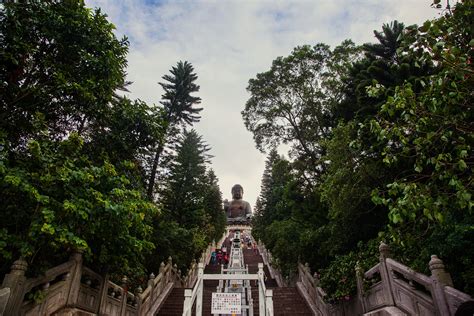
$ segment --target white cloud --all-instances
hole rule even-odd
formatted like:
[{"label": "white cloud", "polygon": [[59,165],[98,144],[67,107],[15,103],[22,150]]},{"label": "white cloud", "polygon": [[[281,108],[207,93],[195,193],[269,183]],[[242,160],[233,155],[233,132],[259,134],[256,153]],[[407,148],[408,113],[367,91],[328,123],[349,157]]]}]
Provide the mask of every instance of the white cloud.
[{"label": "white cloud", "polygon": [[201,87],[199,94],[203,101],[202,121],[195,126],[212,148],[213,166],[220,181],[220,186],[225,198],[230,198],[230,189],[236,182],[243,185],[245,192],[244,198],[253,205],[259,193],[265,157],[256,150],[250,133],[245,129],[240,113],[248,97],[246,90],[247,82],[258,73],[269,69],[272,61],[277,56],[288,55],[294,46],[324,42],[333,46],[350,37],[357,43],[373,41],[373,29],[380,30],[382,24],[396,19],[407,24],[420,23],[429,18],[435,17],[437,12],[429,8],[430,0],[362,0],[252,1],[248,0],[204,1],[189,0],[177,1],[163,1],[154,3],[132,0],[87,0],[88,7],[102,7],[116,26],[118,35],[127,35],[131,41],[129,57],[128,79],[134,82],[130,88],[131,97],[158,104],[162,91],[158,83],[164,74],[180,60],[187,60],[192,63],[199,77],[197,82]]}]

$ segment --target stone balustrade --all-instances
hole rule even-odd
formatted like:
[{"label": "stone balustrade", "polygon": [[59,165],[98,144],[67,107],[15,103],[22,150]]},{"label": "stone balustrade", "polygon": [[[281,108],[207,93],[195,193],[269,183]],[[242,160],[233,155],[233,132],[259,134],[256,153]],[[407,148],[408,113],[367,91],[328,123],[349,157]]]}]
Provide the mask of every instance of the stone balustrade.
[{"label": "stone balustrade", "polygon": [[270,251],[266,249],[265,245],[259,240],[257,244],[258,250],[262,257],[262,259],[265,265],[269,270],[270,275],[273,280],[274,278],[276,282],[279,287],[287,286],[287,282],[285,282],[284,278],[279,270],[274,268],[273,264],[273,259],[272,255]]},{"label": "stone balustrade", "polygon": [[402,264],[390,258],[389,247],[382,242],[379,249],[379,263],[367,271],[362,271],[361,267],[356,267],[357,287],[357,296],[342,301],[336,304],[330,304],[324,301],[325,292],[319,286],[319,280],[317,274],[312,275],[308,265],[299,264],[298,268],[299,278],[297,288],[309,305],[315,315],[359,315],[386,308],[410,315],[453,315],[462,303],[472,301],[472,297],[453,288],[450,274],[445,271],[443,262],[437,256],[433,255],[429,263],[431,277],[417,272]]},{"label": "stone balustrade", "polygon": [[[119,284],[112,282],[107,275],[103,276],[84,266],[81,252],[71,254],[70,260],[60,265],[48,270],[40,277],[28,279],[25,275],[28,265],[22,258],[13,263],[10,274],[5,275],[0,291],[0,315],[48,315],[52,314],[61,315],[72,315],[83,313],[106,315],[135,316],[154,315],[159,309],[169,293],[175,286],[189,288],[193,286],[197,278],[198,271],[197,267],[198,263],[206,264],[210,261],[211,253],[216,249],[216,243],[212,242],[201,255],[199,262],[193,261],[185,277],[181,277],[181,272],[169,257],[165,265],[162,261],[157,275],[151,273],[145,289],[139,287],[134,290],[130,289],[128,280],[125,276]],[[219,242],[221,245],[226,236],[224,235]]]},{"label": "stone balustrade", "polygon": [[179,279],[176,267],[170,257],[167,264],[162,263],[157,278],[152,274],[144,292],[140,287],[136,289],[135,294],[129,291],[128,279],[124,276],[120,285],[110,281],[108,275],[104,277],[96,273],[92,270],[82,265],[82,257],[81,253],[74,253],[69,261],[46,271],[42,276],[31,279],[24,277],[27,266],[26,262],[20,259],[13,264],[10,273],[5,276],[2,286],[2,290],[9,289],[11,295],[4,307],[4,315],[49,315],[54,313],[60,315],[73,315],[77,312],[86,312],[96,314],[121,315],[150,315],[157,311],[167,293]]}]

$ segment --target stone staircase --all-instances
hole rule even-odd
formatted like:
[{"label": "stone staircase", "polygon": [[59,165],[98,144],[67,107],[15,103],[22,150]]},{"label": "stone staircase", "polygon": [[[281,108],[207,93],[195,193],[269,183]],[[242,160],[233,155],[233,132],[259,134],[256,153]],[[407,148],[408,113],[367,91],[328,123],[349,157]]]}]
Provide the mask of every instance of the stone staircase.
[{"label": "stone staircase", "polygon": [[276,288],[272,288],[273,292],[274,316],[311,316],[313,315],[310,310],[306,303],[298,292],[295,287],[280,287]]},{"label": "stone staircase", "polygon": [[[266,278],[265,283],[266,287],[273,290],[273,295],[274,315],[279,316],[306,315],[311,316],[312,314],[309,308],[295,287],[278,287],[276,280],[271,277],[267,266],[264,266],[264,270]],[[263,263],[263,260],[260,254],[256,253],[251,249],[244,249],[243,251],[245,264],[248,264],[249,268],[249,273],[257,273],[258,269],[258,263]],[[252,288],[252,296],[254,299],[254,305],[257,304],[257,310],[258,308],[258,291],[256,288]],[[258,311],[254,311],[254,315],[258,315]],[[257,298],[257,303],[255,303],[255,298]]]},{"label": "stone staircase", "polygon": [[[215,280],[204,280],[203,293],[203,302],[202,315],[211,315],[211,310],[212,292],[216,292],[216,289],[219,283],[219,281]],[[204,270],[205,275],[206,274],[219,274],[221,270],[221,269],[220,265],[207,265]]]},{"label": "stone staircase", "polygon": [[167,298],[165,302],[159,311],[157,315],[166,316],[181,316],[183,312],[184,292],[185,288],[176,288],[175,286]]},{"label": "stone staircase", "polygon": [[[273,295],[274,315],[278,316],[307,315],[313,315],[306,303],[294,287],[286,287],[278,288],[276,280],[271,278],[268,268],[264,265],[264,270],[266,278],[265,283],[266,287],[273,290]],[[182,315],[184,298],[184,288],[174,288],[166,300],[163,306],[160,310],[157,315],[162,316],[178,316]],[[212,292],[215,292],[219,281],[209,280],[205,280],[203,294],[203,315],[211,315],[211,304]],[[252,249],[248,249],[244,248],[243,251],[245,264],[249,266],[249,273],[258,273],[258,263],[263,263],[262,257]],[[259,315],[259,300],[258,289],[255,285],[256,281],[252,281],[252,295],[254,307],[254,315]],[[220,273],[221,269],[219,265],[206,265],[204,272],[206,274],[216,274]],[[230,243],[227,239],[225,243],[230,250]]]}]

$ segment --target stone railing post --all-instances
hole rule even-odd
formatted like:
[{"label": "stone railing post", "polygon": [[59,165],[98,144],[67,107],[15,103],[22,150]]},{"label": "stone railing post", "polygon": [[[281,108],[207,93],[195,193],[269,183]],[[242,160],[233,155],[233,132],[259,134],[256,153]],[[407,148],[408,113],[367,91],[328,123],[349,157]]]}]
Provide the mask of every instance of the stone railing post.
[{"label": "stone railing post", "polygon": [[320,277],[318,273],[316,271],[313,275],[313,286],[315,293],[315,302],[323,301],[323,299],[320,295],[320,293],[318,290],[318,289],[320,282]]},{"label": "stone railing post", "polygon": [[[160,264],[159,271],[158,275],[162,275],[161,276],[162,283],[164,281],[165,285],[168,281],[168,275],[165,275],[165,265],[162,261]],[[172,271],[172,266],[173,265],[169,266],[168,273],[171,273]]]},{"label": "stone railing post", "polygon": [[149,297],[150,299],[154,297],[154,292],[155,290],[154,285],[155,275],[152,271],[152,273],[150,273],[148,282],[147,283],[147,288],[150,288]]},{"label": "stone railing post", "polygon": [[137,315],[144,315],[144,311],[142,311],[142,296],[143,290],[141,286],[138,286],[135,292],[135,296],[137,301]]},{"label": "stone railing post", "polygon": [[429,263],[429,267],[431,271],[431,278],[433,286],[433,298],[437,307],[438,311],[440,315],[451,315],[446,299],[445,295],[444,286],[454,286],[450,275],[445,269],[444,262],[435,255],[432,255]]},{"label": "stone railing post", "polygon": [[191,289],[185,289],[184,296],[185,297],[183,305],[183,316],[187,316],[191,315],[191,311],[192,307],[191,303],[192,291]]},{"label": "stone railing post", "polygon": [[363,313],[366,313],[367,308],[366,307],[366,303],[364,297],[364,291],[363,284],[364,272],[362,268],[359,263],[358,261],[355,268],[355,269],[357,284],[357,294],[362,310]]},{"label": "stone railing post", "polygon": [[196,300],[196,316],[200,316],[202,315],[203,297],[203,283],[202,277],[204,273],[204,266],[202,262],[200,262],[199,264],[198,262],[198,267],[197,286],[198,286]]},{"label": "stone railing post", "polygon": [[126,312],[127,307],[128,293],[128,278],[125,276],[123,276],[121,286],[122,293],[121,312],[120,316],[125,316],[127,311]]},{"label": "stone railing post", "polygon": [[106,314],[107,300],[108,290],[109,282],[109,278],[110,278],[109,274],[106,274],[104,278],[103,283],[101,288],[99,312],[100,315]]},{"label": "stone railing post", "polygon": [[274,314],[273,307],[273,290],[269,289],[266,289],[265,296],[265,303],[266,311],[265,315],[272,315]]},{"label": "stone railing post", "polygon": [[5,315],[19,315],[21,304],[24,298],[24,288],[26,280],[25,273],[27,269],[28,265],[24,259],[20,258],[12,264],[10,273],[5,275],[2,285],[3,288],[10,288],[10,295],[5,307]]},{"label": "stone railing post", "polygon": [[259,296],[259,315],[264,315],[266,314],[265,301],[265,294],[263,290],[265,287],[264,280],[264,276],[263,263],[258,263],[258,274],[259,278],[258,282]]},{"label": "stone railing post", "polygon": [[384,295],[387,306],[394,306],[395,304],[392,288],[391,274],[388,271],[386,260],[388,258],[390,258],[390,250],[389,246],[382,241],[379,246],[379,250],[380,274],[382,280],[383,290]]},{"label": "stone railing post", "polygon": [[75,262],[74,267],[71,271],[70,282],[70,287],[67,299],[67,307],[75,307],[79,297],[79,293],[81,284],[82,272],[82,266],[83,262],[82,251],[76,251],[71,255],[70,260]]}]

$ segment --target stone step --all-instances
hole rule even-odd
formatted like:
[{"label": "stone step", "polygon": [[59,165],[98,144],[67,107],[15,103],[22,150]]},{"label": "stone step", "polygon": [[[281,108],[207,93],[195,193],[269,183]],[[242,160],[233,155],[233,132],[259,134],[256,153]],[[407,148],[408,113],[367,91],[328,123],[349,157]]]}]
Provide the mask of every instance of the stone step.
[{"label": "stone step", "polygon": [[[264,272],[266,277],[265,286],[273,290],[274,316],[301,316],[312,315],[307,305],[295,288],[283,287],[279,289],[275,280],[271,278],[268,268],[264,265]],[[157,315],[168,316],[182,315],[182,311],[184,299],[184,289],[174,288]],[[211,303],[212,293],[216,291],[219,281],[215,280],[204,280],[203,299],[203,315],[211,315]],[[248,249],[244,248],[243,251],[245,264],[249,266],[249,273],[258,273],[258,263],[263,263],[263,259],[259,253],[255,253],[253,249]],[[254,315],[258,315],[259,311],[259,296],[258,289],[252,280],[252,296],[254,307]],[[210,274],[219,274],[221,271],[221,265],[207,265],[203,273]],[[226,239],[227,247],[230,250],[230,242]]]},{"label": "stone step", "polygon": [[295,288],[290,287],[272,288],[273,292],[274,316],[299,315],[312,315],[311,311],[304,300]]},{"label": "stone step", "polygon": [[173,288],[173,289],[167,298],[165,302],[157,314],[157,315],[162,316],[181,316],[183,312],[184,294],[184,288]]}]

